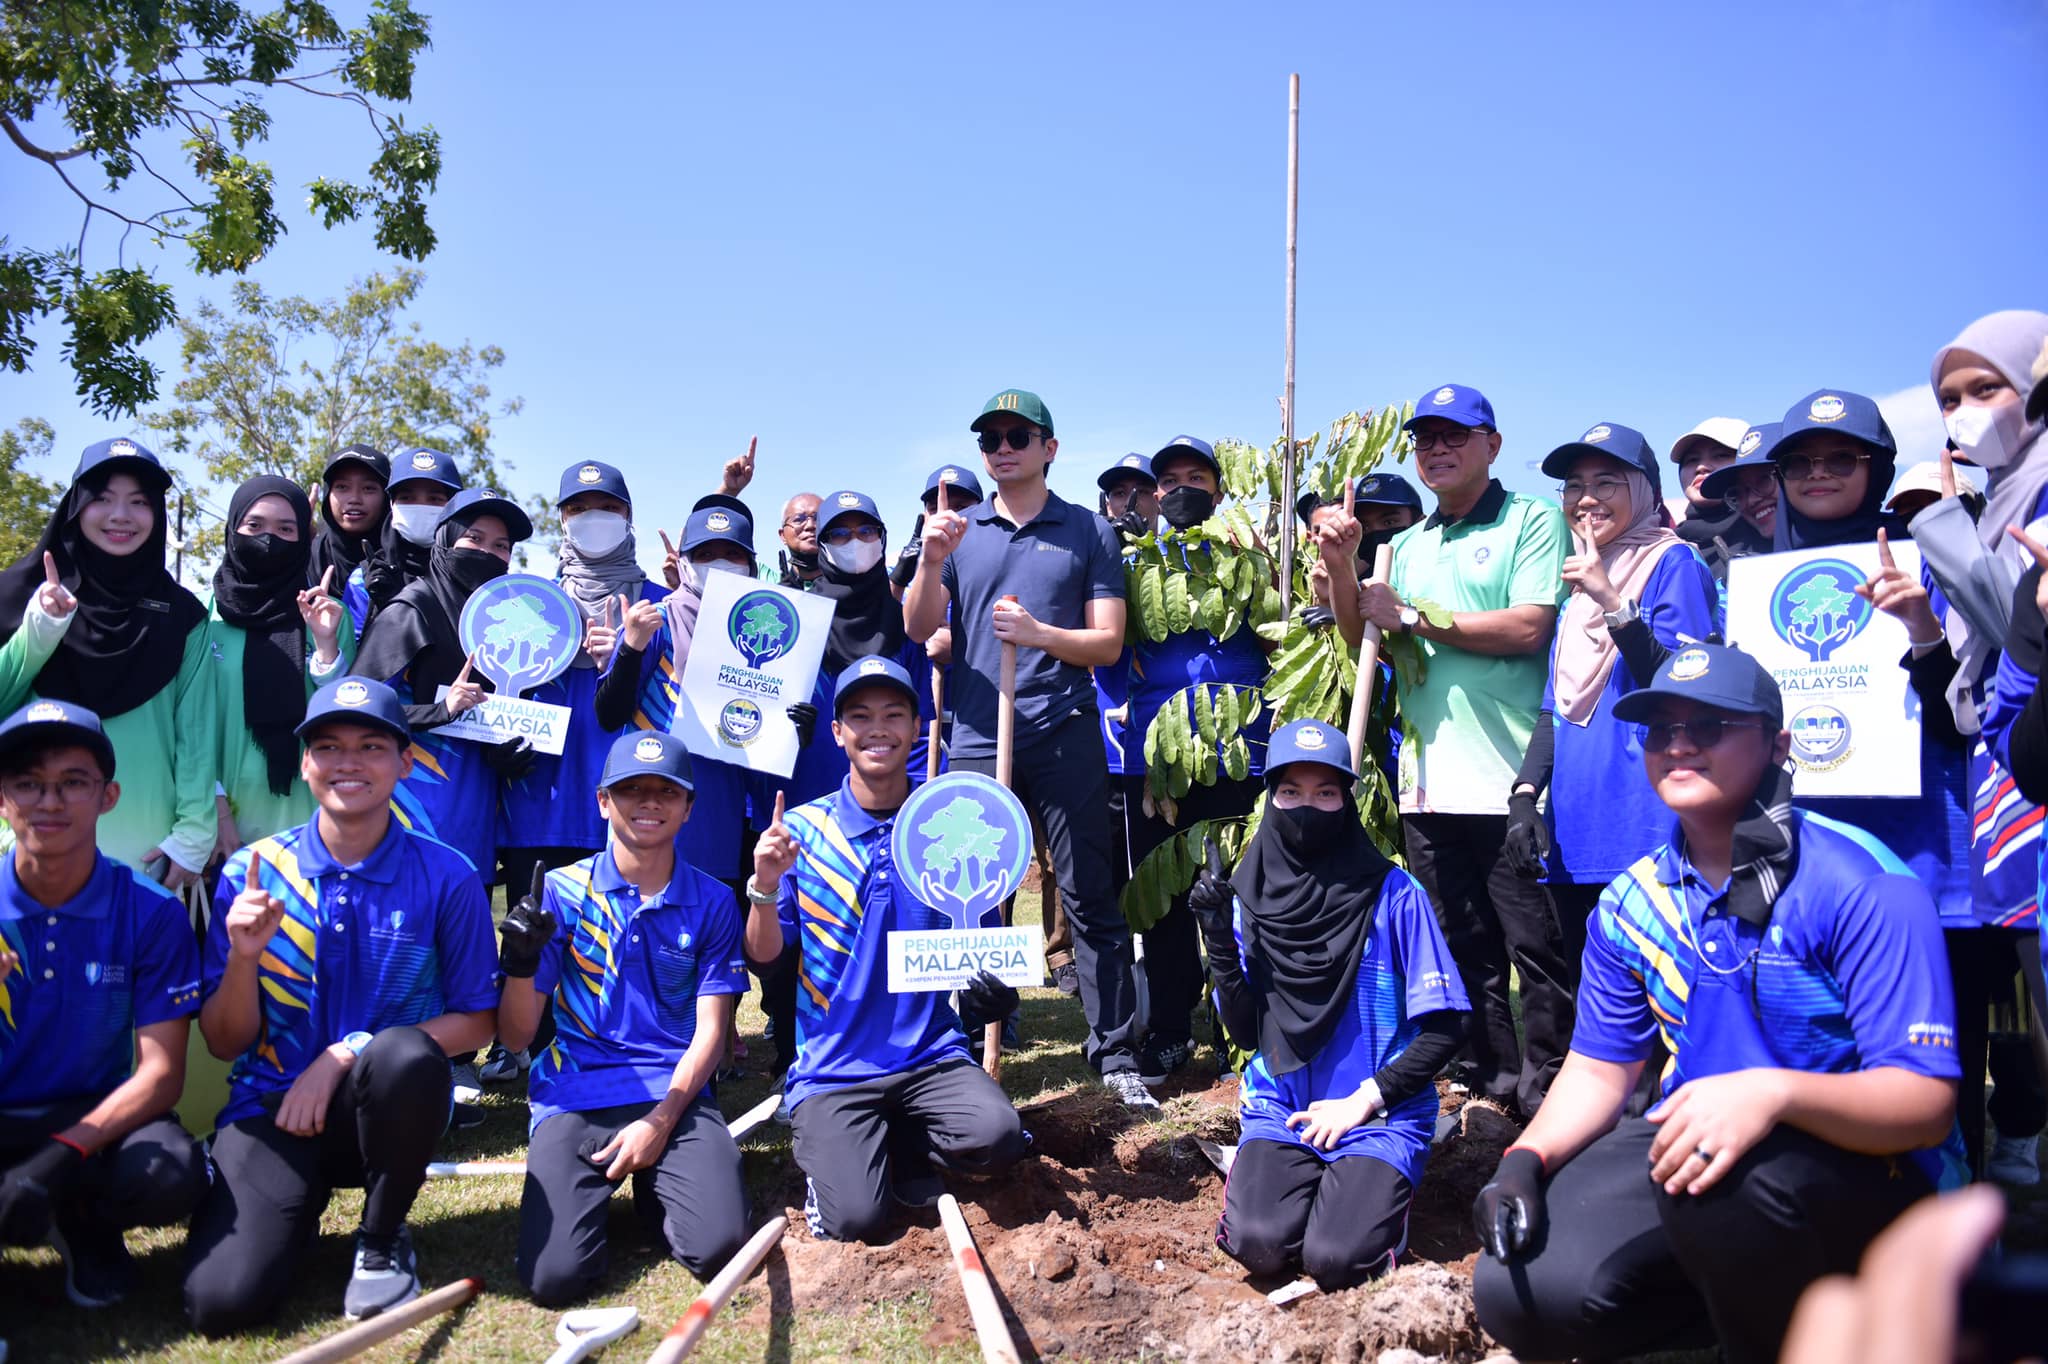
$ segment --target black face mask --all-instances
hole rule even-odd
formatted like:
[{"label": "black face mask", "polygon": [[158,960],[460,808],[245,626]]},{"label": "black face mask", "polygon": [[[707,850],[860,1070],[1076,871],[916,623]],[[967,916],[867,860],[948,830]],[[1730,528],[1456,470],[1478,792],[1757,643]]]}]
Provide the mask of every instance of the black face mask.
[{"label": "black face mask", "polygon": [[820,566],[820,557],[818,552],[814,551],[807,552],[791,548],[785,551],[785,559],[798,570],[804,572],[810,572],[818,570]]},{"label": "black face mask", "polygon": [[471,593],[484,584],[509,572],[507,563],[494,554],[481,550],[466,548],[451,548],[445,556],[448,576],[458,589],[465,594]]},{"label": "black face mask", "polygon": [[1391,543],[1392,539],[1400,533],[1399,529],[1363,531],[1356,555],[1363,572],[1369,575],[1379,546]]},{"label": "black face mask", "polygon": [[1160,515],[1172,527],[1183,531],[1206,520],[1213,514],[1216,503],[1215,495],[1204,489],[1193,486],[1179,486],[1161,495],[1159,499]]},{"label": "black face mask", "polygon": [[271,532],[258,535],[238,535],[235,547],[237,560],[250,578],[265,578],[277,576],[291,569],[295,561],[304,555],[299,542],[285,540]]},{"label": "black face mask", "polygon": [[1327,811],[1308,805],[1285,808],[1269,806],[1266,818],[1275,822],[1283,844],[1297,857],[1305,858],[1313,851],[1328,848],[1345,835],[1347,822],[1352,825],[1352,832],[1362,834],[1346,809]]}]

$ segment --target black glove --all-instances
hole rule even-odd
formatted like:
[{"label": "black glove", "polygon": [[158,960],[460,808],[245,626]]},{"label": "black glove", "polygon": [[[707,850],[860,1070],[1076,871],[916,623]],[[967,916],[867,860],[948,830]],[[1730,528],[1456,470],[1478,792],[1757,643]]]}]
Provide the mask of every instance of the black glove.
[{"label": "black glove", "polygon": [[1505,1153],[1491,1181],[1482,1188],[1473,1205],[1474,1227],[1485,1251],[1504,1264],[1511,1262],[1543,1234],[1548,1220],[1543,1191],[1544,1165],[1540,1156],[1529,1148],[1515,1147]]},{"label": "black glove", "polygon": [[1205,865],[1188,893],[1188,906],[1206,943],[1234,944],[1233,924],[1234,892],[1231,886],[1221,849],[1213,838],[1206,838]]},{"label": "black glove", "polygon": [[1336,625],[1336,616],[1333,610],[1326,606],[1312,604],[1303,606],[1297,613],[1297,618],[1301,624],[1312,630],[1318,630],[1332,628]]},{"label": "black glove", "polygon": [[786,714],[795,726],[799,747],[808,747],[811,743],[815,733],[818,718],[818,711],[815,705],[808,702],[799,702],[786,707]]},{"label": "black glove", "polygon": [[1000,980],[991,972],[983,971],[958,990],[958,1002],[963,1025],[971,1034],[989,1023],[1003,1021],[1018,1007],[1020,998],[1018,991]]},{"label": "black glove", "polygon": [[914,537],[900,552],[890,574],[890,582],[897,587],[907,588],[913,580],[921,557],[921,543]]},{"label": "black glove", "polygon": [[55,1203],[85,1162],[82,1153],[53,1137],[0,1176],[0,1245],[37,1246],[47,1238]]},{"label": "black glove", "polygon": [[537,971],[542,950],[554,936],[557,926],[555,918],[543,905],[546,868],[537,862],[534,867],[530,892],[513,905],[502,922],[499,966],[502,973],[509,978],[531,979]]},{"label": "black glove", "polygon": [[1539,880],[1546,872],[1545,860],[1552,849],[1552,840],[1545,821],[1537,806],[1535,793],[1517,790],[1510,795],[1503,853],[1509,868],[1523,880]]},{"label": "black glove", "polygon": [[1143,516],[1134,510],[1128,510],[1111,521],[1111,525],[1122,538],[1135,541],[1151,533],[1151,528]]},{"label": "black glove", "polygon": [[485,745],[482,750],[483,761],[501,778],[507,780],[518,780],[531,771],[539,755],[529,741],[519,736],[496,744]]}]

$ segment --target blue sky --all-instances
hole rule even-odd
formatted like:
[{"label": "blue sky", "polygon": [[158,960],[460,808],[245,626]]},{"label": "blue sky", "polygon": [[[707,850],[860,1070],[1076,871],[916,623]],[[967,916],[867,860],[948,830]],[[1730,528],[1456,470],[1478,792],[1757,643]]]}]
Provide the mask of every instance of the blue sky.
[{"label": "blue sky", "polygon": [[[634,486],[644,554],[757,432],[763,548],[785,495],[854,485],[881,498],[900,536],[930,467],[977,457],[965,427],[988,395],[1013,383],[1045,395],[1063,438],[1054,486],[1078,499],[1106,463],[1183,431],[1266,441],[1279,432],[1287,74],[1303,73],[1298,427],[1461,380],[1489,393],[1507,439],[1499,469],[1512,483],[1541,486],[1526,464],[1599,419],[1637,425],[1661,448],[1708,414],[1764,419],[1821,385],[1890,395],[1908,447],[1931,456],[1938,426],[1924,388],[1930,354],[1975,316],[2001,307],[2047,307],[2048,6],[2039,0],[1579,5],[608,6],[579,9],[419,0],[435,27],[408,118],[440,129],[448,165],[431,210],[441,241],[417,315],[434,338],[498,343],[509,355],[494,387],[527,402],[496,442],[523,491],[550,490],[565,463],[597,457],[622,465]],[[331,295],[386,261],[357,229],[325,233],[293,207],[290,234],[253,275],[271,291]],[[272,158],[287,204],[316,173],[357,173],[370,154],[358,120],[279,97]],[[57,424],[61,464],[110,428],[77,406],[49,329],[36,373],[0,379],[0,422],[37,414]],[[0,159],[8,235],[25,244],[74,237],[77,207],[39,165]],[[226,290],[159,257],[187,306]]]}]

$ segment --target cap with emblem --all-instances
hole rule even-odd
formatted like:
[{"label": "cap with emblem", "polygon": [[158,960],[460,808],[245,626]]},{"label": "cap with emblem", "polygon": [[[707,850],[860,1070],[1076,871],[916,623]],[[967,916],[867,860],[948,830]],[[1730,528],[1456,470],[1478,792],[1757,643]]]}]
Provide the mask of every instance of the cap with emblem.
[{"label": "cap with emblem", "polygon": [[1268,744],[1266,759],[1266,782],[1269,787],[1275,784],[1282,769],[1290,763],[1311,762],[1335,768],[1346,776],[1355,778],[1346,737],[1341,730],[1317,720],[1296,720],[1273,731]]},{"label": "cap with emblem", "polygon": [[534,532],[530,516],[515,502],[496,490],[470,489],[460,492],[444,506],[436,523],[437,536],[441,528],[453,524],[466,527],[479,517],[486,515],[496,516],[503,521],[512,540],[516,543],[529,539]]},{"label": "cap with emblem", "polygon": [[331,485],[338,473],[348,467],[361,468],[372,474],[381,484],[389,484],[391,476],[391,464],[387,455],[373,446],[358,443],[346,446],[332,454],[322,472],[322,482]]},{"label": "cap with emblem", "polygon": [[[1421,500],[1415,488],[1401,475],[1388,472],[1376,472],[1360,476],[1355,483],[1354,506],[1377,505],[1406,507],[1420,514],[1422,510]],[[1313,511],[1325,506],[1341,505],[1341,494],[1328,497],[1309,490],[1298,497],[1296,507],[1297,515],[1304,521],[1309,520]]]},{"label": "cap with emblem", "polygon": [[722,508],[731,512],[735,512],[751,524],[753,517],[751,510],[747,504],[737,497],[722,493],[710,493],[702,496],[692,505],[692,512],[713,508]]},{"label": "cap with emblem", "polygon": [[1177,435],[1153,454],[1151,464],[1155,479],[1161,466],[1176,458],[1192,458],[1206,465],[1221,485],[1222,471],[1211,443],[1190,435]]},{"label": "cap with emblem", "polygon": [[129,438],[114,438],[100,441],[86,447],[74,472],[73,483],[80,481],[90,472],[97,471],[108,477],[118,469],[135,475],[146,485],[160,492],[166,490],[170,483],[170,476],[153,452]]},{"label": "cap with emblem", "polygon": [[1015,416],[1041,429],[1047,438],[1054,436],[1054,426],[1049,410],[1039,396],[1032,392],[1014,389],[1006,389],[988,400],[980,414],[970,426],[971,431],[980,432],[992,417],[1008,414]]},{"label": "cap with emblem", "polygon": [[818,512],[818,531],[821,536],[834,522],[849,516],[864,516],[882,525],[884,521],[874,500],[865,494],[848,490],[829,494],[821,500]]},{"label": "cap with emblem", "polygon": [[322,724],[340,722],[383,730],[404,743],[410,743],[410,730],[404,707],[394,690],[386,684],[366,678],[349,676],[323,687],[308,701],[305,718],[294,731],[303,740]]},{"label": "cap with emblem", "polygon": [[914,710],[919,704],[918,695],[907,671],[894,660],[876,654],[853,660],[839,676],[834,693],[834,718],[842,712],[852,695],[864,687],[877,686],[893,687],[909,699]]},{"label": "cap with emblem", "polygon": [[1674,465],[1681,464],[1695,447],[1703,443],[1720,446],[1731,452],[1738,452],[1740,442],[1751,426],[1741,419],[1726,417],[1710,417],[1701,422],[1677,440],[1671,448],[1669,458]]},{"label": "cap with emblem", "polygon": [[674,735],[658,731],[630,730],[617,738],[609,749],[599,784],[604,789],[634,777],[653,776],[664,779],[685,790],[694,791],[691,757],[683,743]]},{"label": "cap with emblem", "polygon": [[1781,423],[1773,421],[1752,426],[1742,435],[1735,448],[1740,458],[1710,474],[1701,482],[1701,494],[1710,501],[1722,500],[1735,491],[1741,472],[1750,469],[1772,467],[1771,455],[1779,439]]},{"label": "cap with emblem", "polygon": [[696,547],[715,542],[727,542],[737,546],[750,556],[754,555],[753,540],[753,527],[751,519],[722,505],[711,505],[693,512],[686,523],[678,551],[686,555]]},{"label": "cap with emblem", "polygon": [[1775,453],[1783,456],[1795,441],[1816,432],[1837,431],[1896,459],[1896,442],[1875,401],[1865,396],[1842,389],[1821,389],[1796,402],[1785,414]]},{"label": "cap with emblem", "polygon": [[1133,452],[1122,457],[1098,475],[1097,482],[1099,488],[1106,492],[1121,482],[1134,479],[1156,489],[1156,479],[1152,471],[1152,459],[1142,454]]},{"label": "cap with emblem", "polygon": [[1637,430],[1616,423],[1601,422],[1591,426],[1579,439],[1557,446],[1542,460],[1541,473],[1561,481],[1567,477],[1572,463],[1581,456],[1590,454],[1609,457],[1638,470],[1647,477],[1654,493],[1661,497],[1661,474],[1658,460],[1648,440]]},{"label": "cap with emblem", "polygon": [[1729,645],[1690,644],[1682,646],[1659,668],[1650,683],[1623,696],[1611,708],[1615,718],[1626,723],[1645,723],[1654,712],[1659,698],[1681,699],[1736,713],[1761,715],[1775,727],[1782,725],[1783,703],[1779,686],[1768,670],[1743,650]]},{"label": "cap with emblem", "polygon": [[405,452],[392,462],[390,489],[395,492],[399,487],[412,482],[427,482],[437,484],[453,491],[460,491],[463,486],[461,474],[454,458],[443,452],[425,448],[415,448]]},{"label": "cap with emblem", "polygon": [[115,774],[115,753],[99,718],[93,711],[70,702],[51,699],[40,699],[30,702],[0,722],[0,768],[10,766],[16,755],[29,747],[46,747],[59,744],[74,744],[90,751],[98,762],[103,778],[112,779]]},{"label": "cap with emblem", "polygon": [[587,493],[605,494],[631,505],[631,498],[623,473],[613,466],[595,461],[583,461],[567,466],[561,477],[556,506],[560,507],[576,496]]},{"label": "cap with emblem", "polygon": [[1440,418],[1468,427],[1483,427],[1498,430],[1490,402],[1476,389],[1456,384],[1445,384],[1427,393],[1415,402],[1413,415],[1403,426],[1403,430],[1412,430],[1418,422],[1428,418]]},{"label": "cap with emblem", "polygon": [[951,487],[954,491],[948,495],[950,503],[964,505],[960,494],[966,494],[966,504],[979,503],[985,498],[977,477],[971,470],[955,465],[947,465],[934,470],[926,481],[923,494],[929,505],[936,507],[938,490],[942,485]]}]

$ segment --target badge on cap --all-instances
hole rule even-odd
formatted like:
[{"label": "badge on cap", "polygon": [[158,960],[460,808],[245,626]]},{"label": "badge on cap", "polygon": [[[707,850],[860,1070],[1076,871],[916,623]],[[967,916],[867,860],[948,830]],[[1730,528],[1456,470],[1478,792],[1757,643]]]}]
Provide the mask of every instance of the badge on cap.
[{"label": "badge on cap", "polygon": [[587,485],[599,484],[602,478],[602,472],[594,465],[587,464],[578,471],[577,478],[578,482]]},{"label": "badge on cap", "polygon": [[634,756],[637,761],[645,763],[653,763],[661,761],[665,751],[663,742],[659,737],[651,734],[640,739],[635,745]]},{"label": "badge on cap", "polygon": [[431,471],[435,469],[437,461],[432,453],[423,449],[414,452],[410,459],[410,464],[415,470],[426,471]]},{"label": "badge on cap", "polygon": [[25,719],[30,722],[63,722],[67,718],[62,708],[54,702],[46,701],[39,701],[29,706],[25,714]]},{"label": "badge on cap", "polygon": [[1745,433],[1738,446],[1737,452],[1739,457],[1747,457],[1760,446],[1762,438],[1762,431],[1753,428]]},{"label": "badge on cap", "polygon": [[1683,651],[1672,661],[1669,673],[1671,680],[1681,682],[1693,680],[1705,674],[1709,667],[1710,657],[1703,649],[1694,648]]},{"label": "badge on cap", "polygon": [[1379,476],[1375,475],[1363,480],[1358,487],[1358,491],[1368,493],[1376,493],[1380,490],[1382,485]]},{"label": "badge on cap", "polygon": [[943,484],[950,484],[958,481],[960,476],[959,471],[951,467],[947,467],[940,472],[938,481]]},{"label": "badge on cap", "polygon": [[109,447],[109,456],[136,456],[139,452],[138,447],[131,441],[123,438],[114,440]]},{"label": "badge on cap", "polygon": [[724,511],[714,511],[707,518],[705,524],[708,529],[714,531],[725,531],[731,527],[731,519]]},{"label": "badge on cap", "polygon": [[1447,405],[1455,399],[1455,390],[1449,386],[1441,387],[1431,398],[1433,405]]},{"label": "badge on cap", "polygon": [[851,492],[842,492],[836,500],[839,506],[843,508],[855,508],[860,506],[861,499],[859,494]]},{"label": "badge on cap", "polygon": [[1600,424],[1587,431],[1582,438],[1583,443],[1599,444],[1607,440],[1612,436],[1611,428],[1606,424]]},{"label": "badge on cap", "polygon": [[1831,423],[1841,419],[1846,414],[1846,403],[1838,396],[1828,394],[1815,398],[1809,407],[1809,415],[1812,420],[1822,423]]},{"label": "badge on cap", "polygon": [[1141,456],[1136,454],[1131,454],[1124,457],[1120,462],[1123,467],[1130,468],[1136,468],[1141,466],[1143,461]]},{"label": "badge on cap", "polygon": [[1303,750],[1318,751],[1326,747],[1329,738],[1319,726],[1309,725],[1302,728],[1296,736],[1296,745]]},{"label": "badge on cap", "polygon": [[861,675],[867,676],[886,672],[886,665],[884,661],[878,658],[870,658],[862,662],[859,670]]},{"label": "badge on cap", "polygon": [[337,704],[352,707],[360,706],[368,702],[371,696],[366,683],[351,680],[338,684],[333,697]]}]

